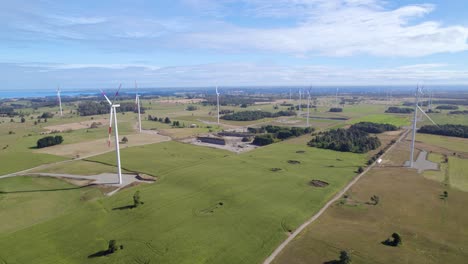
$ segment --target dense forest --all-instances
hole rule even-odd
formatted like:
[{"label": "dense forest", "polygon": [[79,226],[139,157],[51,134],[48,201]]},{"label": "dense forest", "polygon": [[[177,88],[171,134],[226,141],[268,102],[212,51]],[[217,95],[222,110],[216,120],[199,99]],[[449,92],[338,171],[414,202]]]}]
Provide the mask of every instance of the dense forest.
[{"label": "dense forest", "polygon": [[354,129],[358,129],[368,133],[382,133],[386,131],[395,131],[399,128],[391,124],[383,124],[368,122],[360,122],[358,123],[354,124],[349,128]]},{"label": "dense forest", "polygon": [[449,114],[455,114],[468,115],[468,110],[459,110],[455,111],[450,111]]},{"label": "dense forest", "polygon": [[436,107],[436,109],[443,110],[458,110],[459,108],[458,106],[454,105],[440,105]]},{"label": "dense forest", "polygon": [[293,116],[297,114],[293,111],[280,111],[275,113],[264,111],[241,111],[243,112],[238,112],[231,114],[225,115],[221,118],[225,120],[244,121],[249,121],[256,120],[264,118],[269,118],[283,116]]},{"label": "dense forest", "polygon": [[418,132],[422,133],[439,135],[456,137],[467,138],[468,138],[468,126],[464,125],[460,125],[446,124],[447,125],[442,125],[438,126],[434,125],[425,125],[421,127],[418,131]]},{"label": "dense forest", "polygon": [[[219,97],[219,101],[220,105],[225,106],[229,105],[236,106],[240,106],[244,105],[246,108],[246,106],[255,104],[255,102],[268,102],[272,101],[272,98],[266,97],[257,97],[257,98],[249,96],[237,95],[223,95]],[[201,103],[205,106],[210,105],[217,105],[217,100],[216,96],[212,96],[207,98],[206,101],[205,101]]]},{"label": "dense forest", "polygon": [[414,112],[414,109],[412,108],[396,107],[390,107],[384,112],[389,113],[399,113],[408,114]]},{"label": "dense forest", "polygon": [[[78,113],[82,116],[96,115],[103,114],[107,114],[110,112],[110,108],[108,104],[104,102],[84,101],[78,105]],[[132,102],[124,102],[120,103],[120,107],[117,108],[117,112],[137,112],[137,108],[135,104]],[[141,107],[140,110],[141,113],[145,113],[145,108]]]},{"label": "dense forest", "polygon": [[37,141],[37,148],[42,148],[55,145],[61,144],[63,141],[63,137],[59,135],[55,135],[57,136],[49,136],[42,138]]},{"label": "dense forest", "polygon": [[261,146],[266,145],[293,137],[298,137],[302,135],[310,133],[314,131],[314,129],[309,127],[304,128],[302,127],[284,127],[268,125],[267,126],[263,126],[259,128],[248,128],[249,132],[258,134],[259,133],[267,133],[265,134],[256,135],[252,144]]},{"label": "dense forest", "polygon": [[312,139],[308,144],[309,146],[328,149],[345,152],[364,153],[374,149],[378,148],[381,144],[380,140],[376,137],[371,137],[368,133],[358,129],[343,129],[333,129],[325,132],[321,132]]}]

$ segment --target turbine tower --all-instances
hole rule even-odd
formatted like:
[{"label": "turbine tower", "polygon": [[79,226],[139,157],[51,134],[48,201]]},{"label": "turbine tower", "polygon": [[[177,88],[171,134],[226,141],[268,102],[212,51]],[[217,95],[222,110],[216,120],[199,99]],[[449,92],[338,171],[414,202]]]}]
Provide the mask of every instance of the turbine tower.
[{"label": "turbine tower", "polygon": [[310,98],[311,100],[310,94],[311,88],[309,88],[307,92],[308,97],[307,100],[308,100],[307,107],[307,125],[309,128],[309,124],[310,110]]},{"label": "turbine tower", "polygon": [[136,92],[135,103],[137,107],[138,115],[138,123],[139,133],[143,132],[142,131],[141,119],[140,106],[140,102],[137,86],[136,80],[135,82],[135,86]]},{"label": "turbine tower", "polygon": [[431,121],[434,125],[438,126],[425,112],[419,105],[419,100],[422,93],[422,88],[424,88],[418,85],[416,89],[415,102],[415,106],[413,119],[412,130],[412,136],[411,149],[410,160],[409,164],[412,169],[414,166],[414,154],[415,142],[417,126],[418,114],[418,110]]},{"label": "turbine tower", "polygon": [[[115,126],[114,130],[115,142],[116,153],[117,163],[118,170],[119,184],[122,184],[122,178],[121,167],[120,154],[119,143],[118,126],[116,108],[121,106],[119,105],[121,104],[113,104],[101,89],[102,96],[103,95],[109,104],[110,108],[110,122],[108,132],[108,146],[110,147],[111,142],[112,122],[113,120],[114,122],[114,126]],[[115,100],[118,95],[121,85],[120,85],[113,99],[115,102]]]},{"label": "turbine tower", "polygon": [[220,93],[218,92],[218,88],[216,85],[216,89],[217,103],[217,123],[219,126],[220,122],[220,114],[219,101],[219,97]]},{"label": "turbine tower", "polygon": [[60,116],[63,116],[62,106],[61,101],[61,97],[60,93],[61,93],[60,85],[57,89],[57,95],[59,106],[60,112]]},{"label": "turbine tower", "polygon": [[299,92],[299,116],[301,116],[302,112],[302,90],[300,87]]}]

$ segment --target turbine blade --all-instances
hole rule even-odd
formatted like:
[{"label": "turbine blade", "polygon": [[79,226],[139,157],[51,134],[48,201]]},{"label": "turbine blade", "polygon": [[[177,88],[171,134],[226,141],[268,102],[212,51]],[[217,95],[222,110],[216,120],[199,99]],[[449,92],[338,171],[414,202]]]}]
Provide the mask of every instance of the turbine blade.
[{"label": "turbine blade", "polygon": [[116,98],[119,94],[119,92],[121,88],[122,84],[120,84],[114,96],[113,100],[114,102]]},{"label": "turbine blade", "polygon": [[110,105],[112,105],[112,103],[106,95],[102,89],[100,89],[100,90],[102,94],[105,98],[109,104]]},{"label": "turbine blade", "polygon": [[426,114],[422,108],[418,105],[417,108],[429,119],[432,123],[438,127],[440,127]]}]

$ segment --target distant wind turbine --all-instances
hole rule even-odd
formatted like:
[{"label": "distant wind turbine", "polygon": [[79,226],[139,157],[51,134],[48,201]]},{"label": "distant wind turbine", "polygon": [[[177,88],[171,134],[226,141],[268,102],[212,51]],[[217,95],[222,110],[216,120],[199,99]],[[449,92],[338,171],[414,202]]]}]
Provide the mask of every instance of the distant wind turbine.
[{"label": "distant wind turbine", "polygon": [[216,86],[216,90],[217,102],[217,123],[219,126],[220,122],[220,112],[219,101],[219,97],[220,93],[218,91],[218,86]]},{"label": "distant wind turbine", "polygon": [[311,99],[310,94],[311,88],[309,88],[307,92],[308,97],[307,100],[308,100],[307,107],[307,125],[309,128],[309,124],[310,110],[310,101]]},{"label": "distant wind turbine", "polygon": [[139,131],[141,134],[142,130],[141,120],[140,105],[140,100],[138,92],[137,82],[135,80],[135,86],[136,92],[135,103],[137,107],[138,115],[138,121]]},{"label": "distant wind turbine", "polygon": [[58,86],[57,91],[57,95],[59,106],[60,112],[60,116],[63,116],[62,106],[61,99],[61,91],[60,86]]},{"label": "distant wind turbine", "polygon": [[[116,153],[117,163],[118,170],[119,184],[122,184],[121,162],[120,157],[119,141],[118,128],[118,126],[116,108],[121,106],[119,105],[121,104],[113,104],[101,89],[102,96],[103,95],[109,104],[110,106],[110,119],[109,117],[110,122],[108,132],[108,145],[110,148],[111,140],[110,142],[111,137],[112,127],[112,121],[114,121],[114,126],[115,126],[114,130],[115,142]],[[116,97],[117,97],[121,87],[121,85],[120,85],[113,99],[115,101]]]}]

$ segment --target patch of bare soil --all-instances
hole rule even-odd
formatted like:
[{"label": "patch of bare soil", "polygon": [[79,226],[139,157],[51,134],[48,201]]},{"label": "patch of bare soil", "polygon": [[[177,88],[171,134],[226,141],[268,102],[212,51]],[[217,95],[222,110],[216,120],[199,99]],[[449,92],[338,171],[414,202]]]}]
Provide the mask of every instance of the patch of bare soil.
[{"label": "patch of bare soil", "polygon": [[82,129],[90,128],[91,124],[95,123],[101,126],[109,121],[106,119],[98,119],[96,120],[90,120],[72,123],[56,125],[48,126],[44,127],[44,129],[51,131],[49,132],[56,131],[62,132],[66,131]]},{"label": "patch of bare soil", "polygon": [[329,185],[330,184],[324,181],[313,179],[315,180],[311,180],[309,183],[309,185],[313,186],[314,187],[325,187]]},{"label": "patch of bare soil", "polygon": [[138,180],[145,181],[154,181],[152,182],[156,181],[157,178],[146,174],[140,173],[138,173],[136,177]]},{"label": "patch of bare soil", "polygon": [[[106,138],[101,139],[77,143],[69,144],[63,144],[45,148],[34,150],[34,152],[39,153],[44,153],[68,157],[73,158],[81,158],[85,157],[99,154],[111,151],[115,150],[114,149],[113,138],[112,141],[112,146],[108,147]],[[129,141],[125,144],[120,144],[120,149],[130,147],[162,142],[171,140],[170,138],[165,136],[152,134],[145,134],[136,134],[126,135]]]}]

